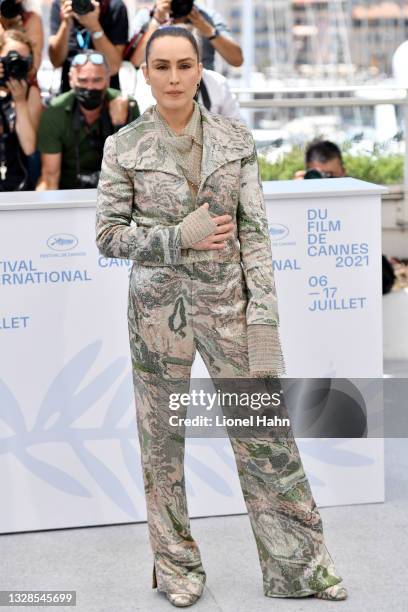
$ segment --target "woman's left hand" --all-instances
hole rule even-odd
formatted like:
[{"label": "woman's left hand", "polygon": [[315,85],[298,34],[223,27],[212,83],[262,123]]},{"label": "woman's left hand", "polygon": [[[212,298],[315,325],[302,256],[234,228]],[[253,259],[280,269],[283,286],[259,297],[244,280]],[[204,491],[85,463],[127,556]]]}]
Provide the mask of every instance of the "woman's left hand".
[{"label": "woman's left hand", "polygon": [[7,85],[10,92],[15,103],[24,102],[26,99],[28,85],[27,81],[23,80],[19,80],[11,78],[7,81]]}]

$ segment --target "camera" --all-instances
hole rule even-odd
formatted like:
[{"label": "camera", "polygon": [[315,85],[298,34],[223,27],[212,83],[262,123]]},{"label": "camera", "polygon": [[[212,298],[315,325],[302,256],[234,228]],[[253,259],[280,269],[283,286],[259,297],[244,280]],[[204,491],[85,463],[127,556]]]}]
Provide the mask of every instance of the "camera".
[{"label": "camera", "polygon": [[304,179],[316,179],[329,178],[333,178],[332,174],[330,173],[326,173],[316,169],[310,169],[308,170],[307,170],[304,176]]},{"label": "camera", "polygon": [[22,14],[22,7],[21,3],[18,3],[14,0],[0,0],[0,15],[6,19],[12,19]]},{"label": "camera", "polygon": [[98,184],[99,179],[100,171],[95,171],[89,174],[78,174],[76,178],[77,178],[77,183],[80,189],[81,188],[96,188]]},{"label": "camera", "polygon": [[94,7],[91,1],[92,0],[72,0],[72,11],[78,15],[84,15],[94,10]]},{"label": "camera", "polygon": [[193,7],[194,0],[172,0],[171,5],[171,18],[180,18],[184,17],[190,13]]},{"label": "camera", "polygon": [[29,71],[32,65],[32,56],[25,57],[21,56],[17,51],[9,51],[7,55],[3,57],[0,57],[0,60],[3,66],[4,72],[3,76],[0,80],[0,85],[5,85],[9,78],[13,78],[19,80],[27,80]]}]

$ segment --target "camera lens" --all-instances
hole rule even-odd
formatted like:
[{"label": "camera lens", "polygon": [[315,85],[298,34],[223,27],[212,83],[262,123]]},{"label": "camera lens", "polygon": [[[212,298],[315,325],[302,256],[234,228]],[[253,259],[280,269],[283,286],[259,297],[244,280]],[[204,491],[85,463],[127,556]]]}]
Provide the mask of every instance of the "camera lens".
[{"label": "camera lens", "polygon": [[92,4],[91,0],[72,0],[72,8],[73,12],[79,15],[84,15],[94,10],[93,4]]},{"label": "camera lens", "polygon": [[31,66],[31,57],[23,57],[16,51],[10,51],[6,56],[2,58],[2,62],[4,71],[2,82],[6,82],[10,77],[19,80],[26,80]]},{"label": "camera lens", "polygon": [[171,16],[174,18],[180,18],[184,17],[190,13],[193,7],[194,0],[172,0],[171,5]]},{"label": "camera lens", "polygon": [[321,172],[319,170],[315,169],[308,169],[304,176],[304,179],[319,179],[323,178],[323,176]]}]

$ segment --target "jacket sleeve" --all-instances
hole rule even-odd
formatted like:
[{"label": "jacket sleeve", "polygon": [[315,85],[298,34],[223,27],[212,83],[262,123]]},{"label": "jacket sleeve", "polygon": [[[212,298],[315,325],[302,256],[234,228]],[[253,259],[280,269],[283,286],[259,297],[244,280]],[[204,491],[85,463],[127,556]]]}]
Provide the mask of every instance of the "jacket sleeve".
[{"label": "jacket sleeve", "polygon": [[248,336],[248,355],[251,374],[268,373],[279,376],[285,374],[285,368],[279,336],[279,320],[277,299],[272,262],[271,246],[266,212],[255,144],[251,132],[247,133],[252,145],[252,153],[241,160],[240,193],[237,215],[237,223],[238,235],[241,247],[241,259],[248,292],[248,301],[246,313]]},{"label": "jacket sleeve", "polygon": [[96,227],[96,243],[101,254],[107,257],[124,258],[146,263],[152,262],[167,265],[178,264],[181,256],[181,248],[188,248],[193,242],[201,240],[210,234],[216,226],[208,212],[200,208],[190,213],[178,225],[162,225],[158,224],[151,228],[139,227],[132,223],[132,210],[134,203],[134,193],[132,177],[128,173],[117,161],[115,140],[117,136],[113,135],[106,138],[97,194]]}]

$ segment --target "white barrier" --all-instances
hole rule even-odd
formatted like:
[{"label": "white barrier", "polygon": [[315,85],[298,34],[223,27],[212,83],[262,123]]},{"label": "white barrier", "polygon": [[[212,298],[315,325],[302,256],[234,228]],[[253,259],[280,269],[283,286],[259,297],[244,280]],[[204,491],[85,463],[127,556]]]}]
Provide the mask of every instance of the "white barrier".
[{"label": "white barrier", "polygon": [[[65,192],[0,194],[0,483],[3,494],[0,509],[0,532],[6,532],[116,523],[145,520],[145,506],[133,402],[126,318],[129,261],[101,258],[94,244],[94,189]],[[270,227],[284,351],[289,377],[382,377],[381,294],[381,234],[380,187],[351,179],[265,183],[265,191]],[[298,440],[304,464],[319,506],[384,501],[383,448],[381,439]],[[186,478],[191,517],[246,512],[228,439],[187,439]],[[194,377],[208,376],[199,357],[192,368]]]}]

